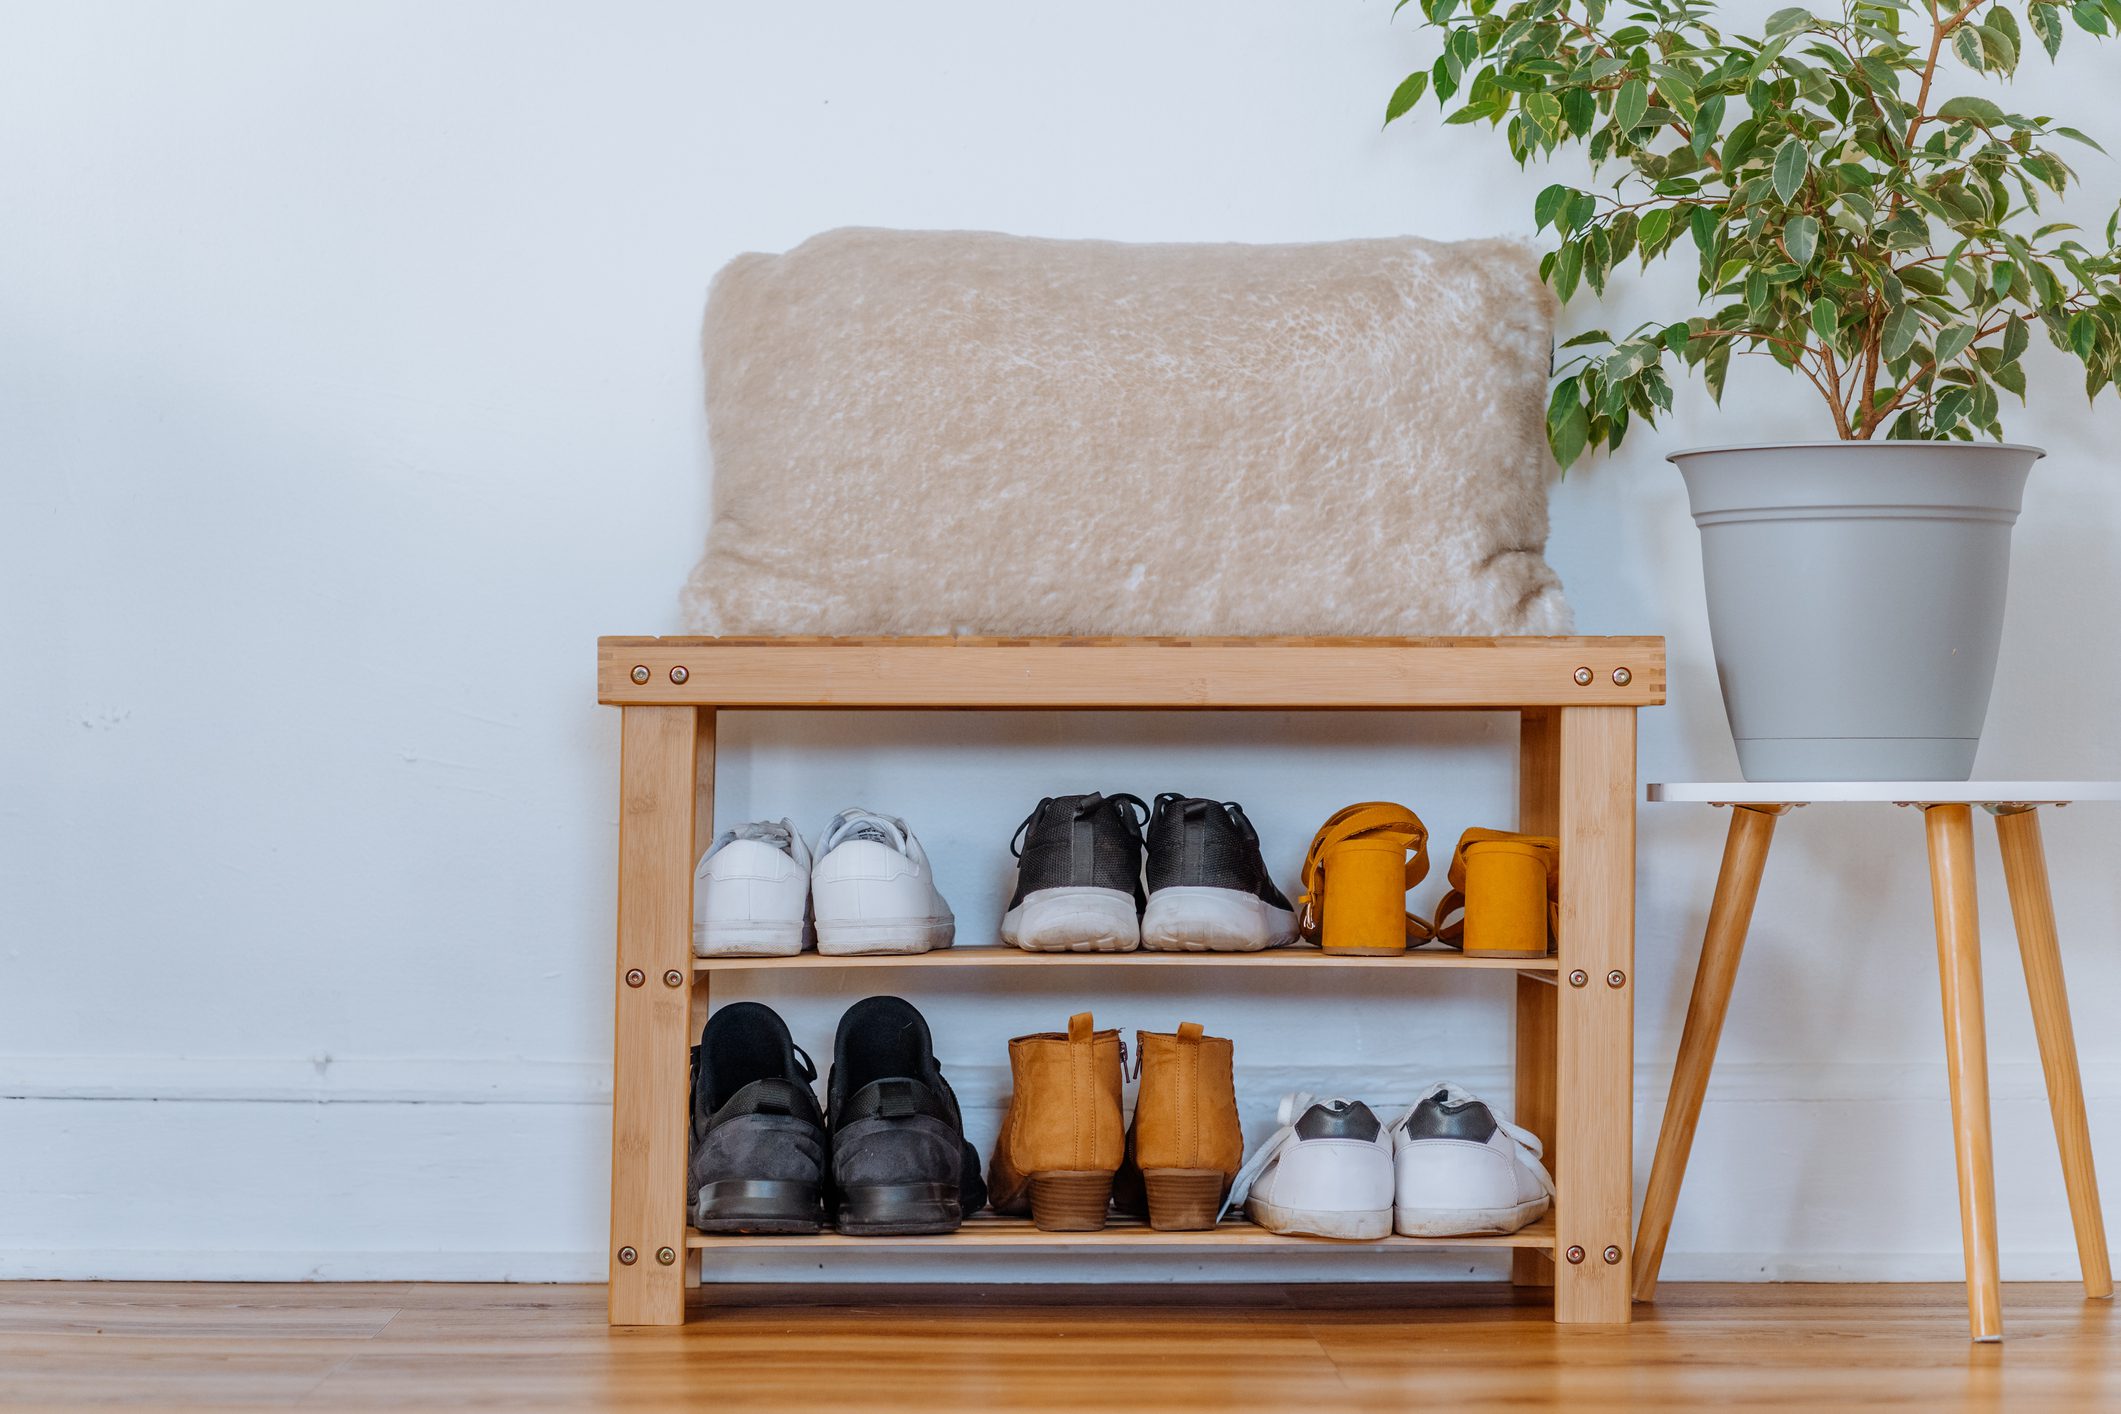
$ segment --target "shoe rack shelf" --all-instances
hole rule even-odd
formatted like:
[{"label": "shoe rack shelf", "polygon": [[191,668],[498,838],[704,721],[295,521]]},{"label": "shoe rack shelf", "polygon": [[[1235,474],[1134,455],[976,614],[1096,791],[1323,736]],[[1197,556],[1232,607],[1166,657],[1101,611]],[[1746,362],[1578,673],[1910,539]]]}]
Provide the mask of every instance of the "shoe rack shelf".
[{"label": "shoe rack shelf", "polygon": [[[612,1325],[682,1323],[690,1265],[726,1248],[1033,1250],[1510,1248],[1514,1283],[1553,1287],[1556,1321],[1613,1325],[1628,1321],[1631,1211],[1635,711],[1665,701],[1664,641],[1656,637],[1119,639],[605,637],[598,642],[598,701],[622,709],[609,1310]],[[1120,1220],[1098,1233],[1041,1233],[1024,1220],[978,1215],[947,1237],[705,1237],[684,1226],[689,1046],[717,972],[893,968],[911,978],[928,969],[1033,968],[1361,969],[1369,986],[1384,972],[1425,973],[1441,967],[1514,972],[1515,1118],[1543,1139],[1558,1191],[1550,1216],[1511,1236],[1345,1242],[1274,1234],[1238,1221],[1204,1233],[1163,1233]],[[1518,829],[1561,839],[1559,956],[1502,960],[1431,951],[1386,958],[1342,958],[1303,948],[1255,954],[1028,954],[982,945],[911,957],[693,958],[691,881],[698,852],[712,837],[717,712],[791,709],[1070,710],[1494,710],[1519,718]],[[1367,782],[1365,793],[1414,794]]]},{"label": "shoe rack shelf", "polygon": [[1232,1219],[1209,1231],[1158,1232],[1139,1220],[1114,1216],[1104,1230],[1092,1232],[1043,1232],[1027,1219],[984,1214],[967,1219],[957,1234],[921,1237],[849,1237],[830,1232],[807,1236],[721,1236],[688,1231],[686,1245],[692,1250],[773,1248],[877,1250],[883,1248],[1001,1248],[1023,1250],[1089,1249],[1118,1252],[1137,1252],[1170,1248],[1227,1248],[1329,1251],[1359,1248],[1392,1250],[1482,1247],[1552,1252],[1555,1233],[1551,1214],[1513,1234],[1447,1238],[1391,1237],[1369,1242],[1273,1233],[1244,1220]]}]

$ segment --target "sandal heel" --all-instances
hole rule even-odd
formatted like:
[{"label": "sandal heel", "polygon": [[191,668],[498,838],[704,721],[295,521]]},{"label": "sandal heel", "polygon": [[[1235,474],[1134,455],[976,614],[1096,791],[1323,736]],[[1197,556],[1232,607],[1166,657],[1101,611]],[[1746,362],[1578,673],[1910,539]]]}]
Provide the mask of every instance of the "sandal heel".
[{"label": "sandal heel", "polygon": [[1213,1229],[1227,1188],[1228,1176],[1220,1170],[1165,1169],[1146,1171],[1143,1176],[1146,1189],[1149,1227],[1159,1231],[1191,1231]]},{"label": "sandal heel", "polygon": [[1092,1171],[1033,1174],[1030,1180],[1030,1199],[1032,1222],[1040,1231],[1098,1231],[1106,1227],[1114,1178],[1113,1173]]},{"label": "sandal heel", "polygon": [[1506,840],[1471,843],[1463,851],[1466,899],[1463,950],[1468,954],[1507,957],[1536,957],[1548,954],[1549,854],[1535,845]]}]

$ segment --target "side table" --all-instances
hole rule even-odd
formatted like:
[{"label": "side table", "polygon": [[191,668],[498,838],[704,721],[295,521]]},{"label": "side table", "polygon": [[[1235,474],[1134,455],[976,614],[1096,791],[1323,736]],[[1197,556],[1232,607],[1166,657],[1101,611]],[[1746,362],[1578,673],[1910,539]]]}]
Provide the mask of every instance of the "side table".
[{"label": "side table", "polygon": [[1995,818],[2087,1297],[2110,1298],[2113,1287],[2038,816],[2039,806],[2121,798],[2121,783],[2111,782],[1884,782],[1663,783],[1647,786],[1649,801],[1729,805],[1732,817],[1637,1236],[1633,1274],[1635,1300],[1651,1299],[1776,821],[1796,805],[1880,801],[1923,810],[1938,950],[1971,1332],[1975,1341],[1999,1341],[2002,1335],[1988,1085],[1973,852],[1972,806],[1981,806]]}]

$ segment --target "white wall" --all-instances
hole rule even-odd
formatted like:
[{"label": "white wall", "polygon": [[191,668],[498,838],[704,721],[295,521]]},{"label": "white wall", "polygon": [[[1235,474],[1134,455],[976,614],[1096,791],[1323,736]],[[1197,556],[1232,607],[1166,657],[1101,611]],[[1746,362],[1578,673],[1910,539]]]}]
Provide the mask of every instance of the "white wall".
[{"label": "white wall", "polygon": [[[1431,42],[1379,1],[1184,4],[10,5],[0,80],[0,938],[0,1275],[598,1279],[603,1271],[616,715],[591,700],[595,635],[668,630],[708,507],[696,335],[706,282],[724,260],[847,222],[1142,239],[1271,241],[1523,231],[1541,174],[1499,168],[1493,136],[1421,121],[1379,133],[1383,97]],[[1805,812],[1784,825],[1669,1257],[1675,1276],[1956,1277],[1960,1265],[1919,822],[1879,807]],[[807,829],[856,799],[911,817],[971,938],[997,917],[1008,833],[1041,793],[1178,789],[1244,800],[1285,874],[1328,809],[1380,791],[1414,802],[1440,839],[1509,817],[1511,740],[1502,718],[915,716],[733,718],[720,786],[725,819],[791,812]],[[938,977],[919,993],[986,1140],[1005,1039],[1091,1004],[1103,1023],[1161,1029],[1189,1017],[1237,1039],[1251,1122],[1295,1081],[1391,1100],[1432,1074],[1499,1085],[1508,1025],[1491,979],[1443,979],[1372,998],[1324,976],[1265,995],[1223,975],[1093,991],[1072,974],[996,992]],[[2115,776],[2116,404],[2087,411],[2066,368],[2042,351],[2053,385],[2009,430],[2049,447],[2020,525],[2008,640],[1981,768],[1989,774]],[[1763,373],[1571,476],[1556,494],[1553,552],[1585,631],[1668,634],[1673,703],[1642,718],[1644,778],[1724,777],[1735,768],[1710,664],[1693,531],[1666,450],[1820,426],[1794,384]],[[1993,845],[1981,843],[2006,1275],[2067,1275],[2069,1233]],[[1704,808],[1655,807],[1642,813],[1638,1172],[1645,1170],[1724,819]],[[2098,1139],[2121,1166],[2119,815],[2083,805],[2048,825]],[[2036,62],[2022,89],[2068,95],[2079,126],[2121,138],[2111,64],[2076,36],[2060,78]],[[859,983],[758,984],[817,1053]],[[1200,1266],[955,1261],[942,1274],[1189,1274]],[[1344,1259],[1242,1259],[1252,1271],[1403,1275],[1406,1264]],[[2087,224],[2102,223],[2116,170],[2088,154]],[[758,1258],[742,1272],[816,1277],[817,1262]],[[909,1271],[872,1257],[831,1273]],[[1415,1270],[1493,1270],[1475,1257]]]}]

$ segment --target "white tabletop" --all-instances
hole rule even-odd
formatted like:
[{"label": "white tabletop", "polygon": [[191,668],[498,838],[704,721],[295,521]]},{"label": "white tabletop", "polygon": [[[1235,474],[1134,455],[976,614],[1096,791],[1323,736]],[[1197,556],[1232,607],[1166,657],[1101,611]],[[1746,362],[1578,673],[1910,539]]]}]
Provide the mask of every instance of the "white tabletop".
[{"label": "white tabletop", "polygon": [[1978,781],[1669,782],[1648,784],[1646,794],[1650,802],[1689,802],[1723,804],[1801,804],[1847,802],[2006,804],[2058,804],[2076,801],[2121,800],[2121,781]]}]

